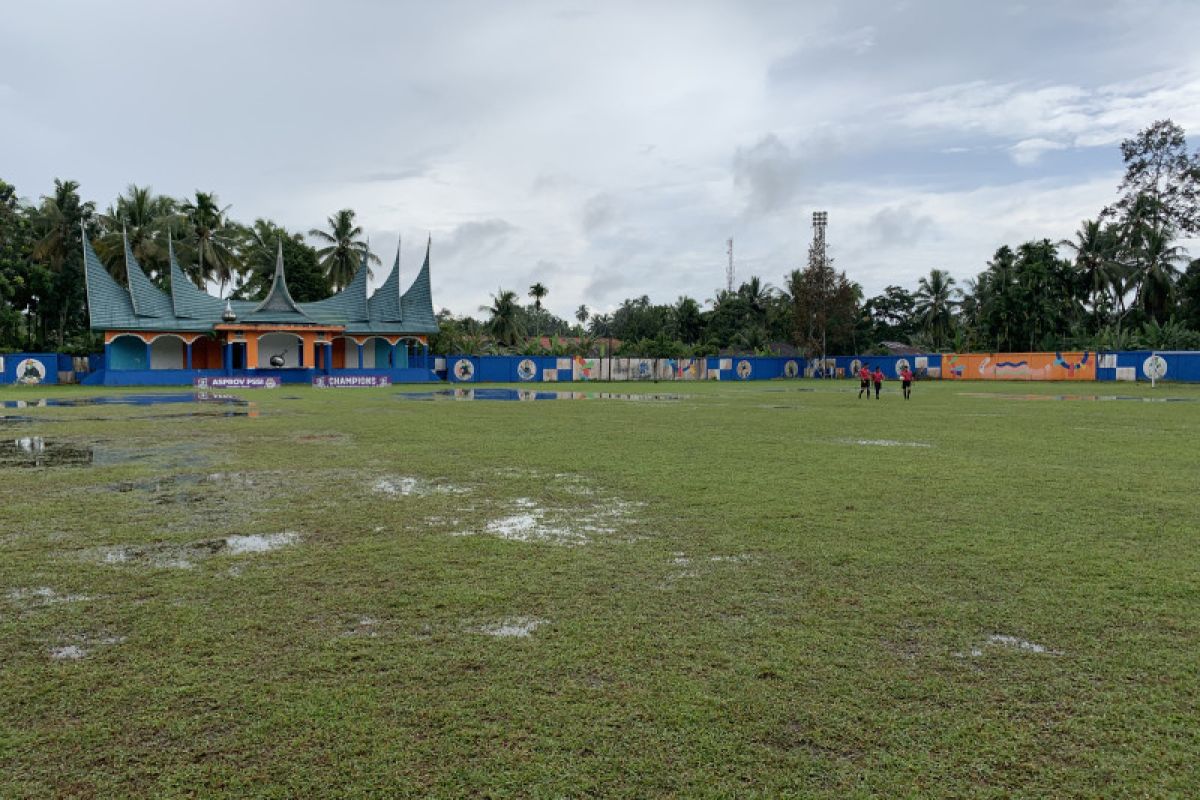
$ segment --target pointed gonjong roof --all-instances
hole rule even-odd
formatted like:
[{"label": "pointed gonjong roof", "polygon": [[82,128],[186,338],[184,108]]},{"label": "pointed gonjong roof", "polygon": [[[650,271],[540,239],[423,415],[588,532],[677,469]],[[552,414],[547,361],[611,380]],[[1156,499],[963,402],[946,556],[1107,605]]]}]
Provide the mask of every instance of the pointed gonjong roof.
[{"label": "pointed gonjong roof", "polygon": [[[408,290],[401,293],[399,255],[382,286],[368,298],[367,289],[371,274],[365,257],[350,283],[339,293],[325,300],[309,303],[296,303],[287,288],[285,267],[280,243],[271,288],[263,302],[230,301],[238,322],[342,327],[350,334],[430,334],[439,331],[433,310],[430,283],[430,241],[422,268]],[[83,240],[86,285],[91,328],[100,330],[205,331],[225,322],[222,318],[225,302],[195,286],[185,275],[176,258],[172,241],[168,240],[171,294],[161,291],[139,266],[126,242],[126,263],[129,285],[123,288],[104,268],[85,233]]]}]

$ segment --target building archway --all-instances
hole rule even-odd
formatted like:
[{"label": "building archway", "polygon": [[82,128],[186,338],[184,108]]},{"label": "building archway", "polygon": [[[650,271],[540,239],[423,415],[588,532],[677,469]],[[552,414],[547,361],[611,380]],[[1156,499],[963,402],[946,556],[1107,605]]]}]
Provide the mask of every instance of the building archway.
[{"label": "building archway", "polygon": [[[284,332],[265,333],[258,337],[257,346],[257,368],[264,369],[280,368],[287,369],[294,369],[303,368],[303,340],[296,334]],[[278,367],[271,364],[271,359],[274,355],[283,358],[283,365]]]},{"label": "building archway", "polygon": [[112,339],[107,345],[108,355],[107,368],[115,370],[144,370],[150,368],[147,344],[141,337],[133,334],[120,334]]},{"label": "building archway", "polygon": [[164,334],[156,337],[150,342],[150,360],[149,369],[155,370],[176,369],[186,369],[186,343],[181,336],[173,334]]},{"label": "building archway", "polygon": [[391,369],[392,353],[392,345],[385,337],[373,336],[363,340],[363,368],[372,369]]}]

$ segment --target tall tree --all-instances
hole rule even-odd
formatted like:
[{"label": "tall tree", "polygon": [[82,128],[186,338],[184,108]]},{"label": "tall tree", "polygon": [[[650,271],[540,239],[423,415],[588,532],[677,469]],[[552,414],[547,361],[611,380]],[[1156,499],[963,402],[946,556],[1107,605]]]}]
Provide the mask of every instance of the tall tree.
[{"label": "tall tree", "polygon": [[590,316],[590,312],[588,308],[585,304],[581,304],[576,310],[575,317],[580,326],[585,326]]},{"label": "tall tree", "polygon": [[934,347],[939,350],[946,345],[952,329],[954,310],[958,303],[958,291],[954,289],[955,281],[946,271],[939,269],[932,269],[928,277],[920,278],[915,296],[915,313],[922,330],[930,337]]},{"label": "tall tree", "polygon": [[235,275],[239,274],[243,267],[237,247],[237,241],[241,231],[226,218],[229,206],[221,207],[215,193],[196,191],[194,198],[183,202],[180,208],[185,221],[185,236],[181,261],[183,270],[198,287],[205,288],[207,281],[214,280],[219,284],[219,294],[224,295],[225,288],[233,283]]},{"label": "tall tree", "polygon": [[[91,225],[95,212],[95,205],[92,201],[83,202],[78,193],[79,185],[76,181],[55,179],[53,195],[44,196],[34,216],[37,241],[32,252],[34,259],[46,266],[52,276],[49,297],[39,297],[38,302],[40,323],[44,326],[51,321],[54,326],[53,344],[60,349],[65,345],[67,328],[86,333],[86,301],[83,274],[82,239],[81,225]],[[45,341],[47,332],[43,330],[40,337]]]},{"label": "tall tree", "polygon": [[542,300],[548,295],[548,289],[539,281],[529,287],[529,295],[534,301],[533,306],[535,322],[535,333],[540,343]]},{"label": "tall tree", "polygon": [[22,322],[28,322],[31,302],[39,286],[48,285],[49,273],[32,262],[34,239],[30,210],[23,207],[18,200],[13,186],[0,179],[0,349],[22,349]]},{"label": "tall tree", "polygon": [[1059,244],[1074,255],[1074,265],[1079,284],[1093,313],[1093,327],[1098,329],[1104,325],[1106,308],[1116,303],[1114,298],[1117,293],[1123,294],[1122,272],[1118,259],[1119,236],[1114,225],[1106,225],[1100,220],[1088,220],[1084,219],[1073,240],[1062,240]]},{"label": "tall tree", "polygon": [[1122,141],[1121,149],[1126,171],[1119,189],[1121,196],[1114,205],[1104,210],[1103,217],[1119,219],[1138,215],[1148,220],[1151,227],[1158,230],[1168,228],[1191,234],[1200,233],[1200,154],[1188,154],[1184,129],[1168,119],[1155,122],[1132,138]]},{"label": "tall tree", "polygon": [[368,243],[360,238],[364,231],[355,221],[355,211],[343,208],[327,219],[328,231],[312,228],[308,234],[326,245],[316,251],[321,266],[325,271],[328,284],[333,291],[339,291],[350,283],[363,261],[364,255],[369,263],[380,264],[380,259],[370,252]]},{"label": "tall tree", "polygon": [[178,202],[172,198],[154,194],[151,186],[141,187],[131,184],[99,218],[105,232],[96,242],[96,250],[109,272],[119,280],[127,281],[125,270],[125,244],[127,240],[135,258],[151,277],[161,280],[169,271],[168,236],[181,220]]},{"label": "tall tree", "polygon": [[488,306],[481,306],[480,310],[489,313],[489,318],[487,324],[489,331],[499,344],[507,346],[516,346],[525,335],[516,292],[500,288],[498,293],[492,296],[492,304]]}]

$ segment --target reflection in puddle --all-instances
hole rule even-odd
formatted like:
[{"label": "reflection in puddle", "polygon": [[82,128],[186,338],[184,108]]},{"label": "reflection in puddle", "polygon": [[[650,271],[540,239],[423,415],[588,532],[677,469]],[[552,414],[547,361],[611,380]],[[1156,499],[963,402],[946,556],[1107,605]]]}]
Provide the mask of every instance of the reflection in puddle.
[{"label": "reflection in puddle", "polygon": [[489,388],[487,389],[457,389],[422,392],[408,392],[397,395],[402,399],[427,401],[436,400],[534,401],[545,400],[585,400],[589,399],[643,401],[661,401],[670,402],[685,399],[688,395],[670,394],[631,394],[600,392],[553,391]]},{"label": "reflection in puddle", "polygon": [[186,392],[184,393],[138,394],[71,398],[43,398],[35,400],[6,400],[2,402],[4,408],[14,408],[76,407],[102,405],[125,405],[144,406],[164,404],[191,403],[212,403],[216,404],[246,406],[250,402],[233,395],[204,392]]},{"label": "reflection in puddle", "polygon": [[396,477],[382,477],[376,480],[372,487],[374,493],[392,496],[423,496],[433,494],[462,494],[470,492],[468,488],[448,483],[439,483],[409,476],[400,476]]},{"label": "reflection in puddle", "polygon": [[1021,394],[974,392],[958,393],[963,397],[1028,401],[1125,401],[1158,402],[1194,402],[1200,398],[1190,397],[1153,397],[1110,395],[1062,394],[1058,395],[1048,394]]}]

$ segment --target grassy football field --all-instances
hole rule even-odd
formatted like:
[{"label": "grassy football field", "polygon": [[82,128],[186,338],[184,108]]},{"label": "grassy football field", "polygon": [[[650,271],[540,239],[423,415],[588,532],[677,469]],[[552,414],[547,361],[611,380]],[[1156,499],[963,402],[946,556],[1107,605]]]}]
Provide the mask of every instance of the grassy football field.
[{"label": "grassy football field", "polygon": [[856,382],[783,381],[755,383],[553,385],[540,388],[616,396],[527,402],[399,398],[422,388],[238,391],[251,405],[195,404],[35,406],[40,398],[118,397],[118,391],[72,387],[0,389],[0,400],[26,400],[0,420],[0,797],[895,797],[1195,796],[1200,781],[1200,386],[920,382],[907,403],[891,381],[880,400],[856,400]]}]

